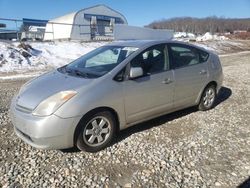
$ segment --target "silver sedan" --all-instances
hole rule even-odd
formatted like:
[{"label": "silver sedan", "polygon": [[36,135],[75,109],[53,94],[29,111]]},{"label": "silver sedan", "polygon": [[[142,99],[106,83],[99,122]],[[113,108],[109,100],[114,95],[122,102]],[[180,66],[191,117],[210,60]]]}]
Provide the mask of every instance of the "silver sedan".
[{"label": "silver sedan", "polygon": [[175,111],[192,106],[196,106],[201,110],[208,110],[213,107],[223,79],[222,68],[218,56],[200,47],[184,43],[172,41],[126,41],[122,42],[115,42],[97,49],[83,56],[69,64],[31,80],[22,87],[17,95],[13,98],[11,106],[11,116],[16,134],[23,140],[34,147],[44,149],[62,149],[76,146],[82,150],[96,152],[108,146],[118,131],[147,120]]}]

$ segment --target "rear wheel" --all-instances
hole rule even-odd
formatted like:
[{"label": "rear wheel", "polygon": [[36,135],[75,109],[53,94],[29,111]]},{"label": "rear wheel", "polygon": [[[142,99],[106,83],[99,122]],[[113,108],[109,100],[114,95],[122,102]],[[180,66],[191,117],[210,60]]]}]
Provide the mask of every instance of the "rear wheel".
[{"label": "rear wheel", "polygon": [[212,108],[213,108],[215,102],[216,96],[216,87],[214,85],[210,85],[206,87],[203,92],[200,100],[199,107],[198,105],[199,110],[204,111],[208,110]]},{"label": "rear wheel", "polygon": [[114,118],[112,113],[108,111],[102,111],[104,112],[99,112],[82,119],[82,120],[79,125],[80,127],[77,139],[77,144],[76,142],[77,147],[81,150],[92,152],[96,152],[103,149],[108,146],[111,142],[114,136],[116,127],[116,123],[115,118]]}]

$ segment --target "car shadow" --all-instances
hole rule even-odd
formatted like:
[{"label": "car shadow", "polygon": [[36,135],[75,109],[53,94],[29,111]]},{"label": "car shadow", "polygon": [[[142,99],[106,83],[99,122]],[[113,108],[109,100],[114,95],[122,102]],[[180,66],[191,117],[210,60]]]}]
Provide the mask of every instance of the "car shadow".
[{"label": "car shadow", "polygon": [[225,101],[232,95],[232,90],[230,88],[222,86],[217,97],[217,100],[215,102],[215,106],[219,105],[219,104],[224,102]]},{"label": "car shadow", "polygon": [[142,123],[137,124],[126,129],[121,131],[119,135],[117,137],[114,143],[120,142],[130,136],[136,133],[145,131],[158,126],[165,124],[165,123],[188,115],[194,112],[198,111],[196,107],[189,107],[191,108],[186,108],[186,109],[175,112],[158,117]]},{"label": "car shadow", "polygon": [[[142,123],[137,124],[126,129],[121,131],[116,137],[114,141],[111,145],[113,145],[120,142],[125,139],[131,135],[133,135],[135,133],[141,132],[161,125],[173,120],[176,119],[186,116],[190,114],[198,111],[197,107],[192,107],[188,108],[181,110],[168,114],[158,117]],[[220,91],[215,102],[215,107],[219,105],[228,99],[232,94],[232,90],[229,88],[225,87],[221,87]],[[79,152],[80,150],[75,147],[73,148],[59,150],[65,153],[70,153]]]},{"label": "car shadow", "polygon": [[237,186],[237,188],[249,188],[250,186],[250,175],[244,182]]}]

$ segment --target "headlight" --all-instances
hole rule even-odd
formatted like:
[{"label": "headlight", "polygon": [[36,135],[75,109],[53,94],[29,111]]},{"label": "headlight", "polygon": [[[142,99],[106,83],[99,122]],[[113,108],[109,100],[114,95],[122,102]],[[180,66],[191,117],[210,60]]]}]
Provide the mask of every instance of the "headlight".
[{"label": "headlight", "polygon": [[35,109],[32,114],[36,116],[48,116],[52,114],[61,106],[67,101],[77,94],[77,92],[75,91],[63,91],[51,96],[40,103]]}]

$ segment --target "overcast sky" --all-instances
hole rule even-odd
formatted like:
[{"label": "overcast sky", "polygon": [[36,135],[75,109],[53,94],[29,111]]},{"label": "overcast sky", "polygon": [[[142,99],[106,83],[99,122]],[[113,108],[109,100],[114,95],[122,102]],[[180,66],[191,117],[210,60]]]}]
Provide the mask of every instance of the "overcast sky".
[{"label": "overcast sky", "polygon": [[212,16],[236,18],[250,18],[250,0],[177,0],[140,0],[142,1],[129,0],[59,0],[0,0],[0,18],[15,18],[20,19],[24,18],[43,19],[52,19],[68,13],[77,11],[84,8],[98,4],[105,4],[122,13],[127,19],[130,25],[143,26],[148,24],[153,21],[166,18],[185,16],[198,17],[205,17]]}]

